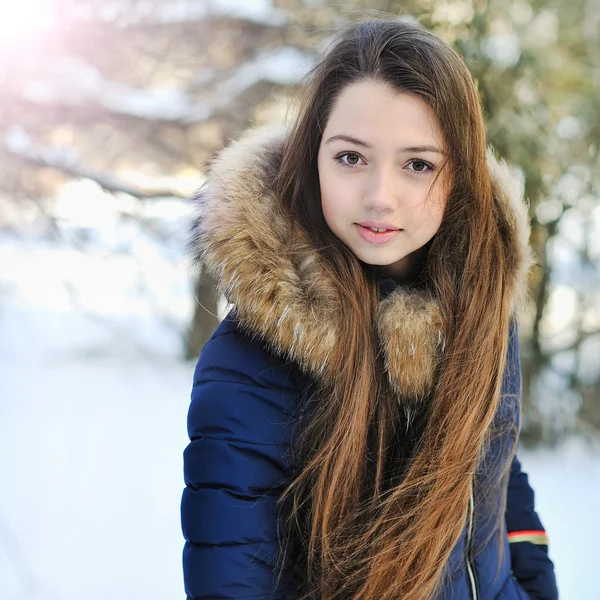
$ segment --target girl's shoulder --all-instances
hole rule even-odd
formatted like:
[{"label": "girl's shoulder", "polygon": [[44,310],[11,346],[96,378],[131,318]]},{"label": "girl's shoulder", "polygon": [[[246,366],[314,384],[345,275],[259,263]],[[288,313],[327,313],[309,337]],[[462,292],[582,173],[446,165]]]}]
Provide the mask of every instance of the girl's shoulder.
[{"label": "girl's shoulder", "polygon": [[219,325],[201,352],[195,368],[188,419],[188,430],[191,440],[201,436],[219,437],[256,446],[272,447],[273,459],[280,460],[279,452],[275,447],[288,447],[303,396],[303,388],[297,382],[295,365],[271,352],[262,340],[252,337],[243,328],[232,311]]},{"label": "girl's shoulder", "polygon": [[217,327],[212,335],[201,351],[194,374],[194,386],[203,381],[219,381],[243,384],[266,388],[276,388],[288,391],[296,389],[299,385],[300,374],[296,365],[277,355],[263,339],[252,335],[244,329],[233,308]]}]

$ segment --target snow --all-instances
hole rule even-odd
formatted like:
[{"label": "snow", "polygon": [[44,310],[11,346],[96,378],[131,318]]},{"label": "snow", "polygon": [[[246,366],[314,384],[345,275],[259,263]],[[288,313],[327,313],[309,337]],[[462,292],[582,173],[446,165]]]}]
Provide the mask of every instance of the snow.
[{"label": "snow", "polygon": [[[186,420],[194,363],[180,360],[180,336],[191,313],[191,294],[178,235],[168,250],[142,227],[131,224],[135,231],[116,228],[110,236],[88,230],[90,244],[77,252],[67,234],[63,243],[5,238],[0,244],[0,378],[3,387],[0,408],[0,470],[4,489],[0,497],[0,576],[3,600],[107,600],[184,598],[181,559],[183,545],[178,508],[183,487],[182,453],[187,443]],[[595,600],[598,596],[595,582],[600,521],[596,516],[600,500],[600,453],[574,440],[553,451],[519,452],[537,495],[537,507],[551,539],[551,549],[563,600]],[[163,226],[178,232],[177,220]]]},{"label": "snow", "polygon": [[554,450],[520,451],[524,471],[528,472],[530,482],[536,493],[536,509],[550,537],[550,555],[555,564],[561,600],[597,600],[599,596],[596,571],[598,564],[598,541],[600,534],[600,523],[597,516],[600,505],[600,450],[585,446],[580,440],[570,440]]},{"label": "snow", "polygon": [[[84,599],[88,600],[132,598],[162,599],[182,596],[181,554],[182,542],[179,520],[179,506],[182,484],[181,455],[186,442],[185,421],[192,365],[171,360],[95,357],[60,354],[45,361],[4,360],[0,371],[4,385],[0,433],[2,440],[0,467],[5,488],[0,503],[0,514],[19,544],[25,559],[26,573],[33,573],[40,584],[37,598]],[[10,564],[10,551],[0,561],[0,576],[3,582],[3,599],[32,598],[24,593],[23,571]],[[12,583],[7,591],[4,582]]]},{"label": "snow", "polygon": [[[0,471],[3,475],[3,492],[0,496],[0,577],[3,600],[33,599],[90,600],[131,598],[162,599],[183,596],[181,554],[183,543],[179,520],[179,503],[183,486],[182,453],[187,441],[185,424],[194,364],[181,360],[181,325],[191,317],[191,294],[186,270],[161,258],[168,252],[140,228],[127,254],[105,255],[111,238],[98,236],[86,251],[76,252],[68,239],[60,243],[4,239],[0,245],[0,257],[3,267],[0,279],[0,378],[3,392],[0,407]],[[113,251],[123,239],[113,239]]]}]

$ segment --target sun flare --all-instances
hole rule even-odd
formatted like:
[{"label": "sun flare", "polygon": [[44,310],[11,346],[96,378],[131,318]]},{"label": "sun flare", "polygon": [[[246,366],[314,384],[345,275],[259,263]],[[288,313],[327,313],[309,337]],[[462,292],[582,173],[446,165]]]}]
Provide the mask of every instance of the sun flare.
[{"label": "sun flare", "polygon": [[51,3],[46,0],[0,0],[0,44],[13,40],[20,40],[34,36],[39,33],[53,28],[54,24],[54,17],[50,8]]}]

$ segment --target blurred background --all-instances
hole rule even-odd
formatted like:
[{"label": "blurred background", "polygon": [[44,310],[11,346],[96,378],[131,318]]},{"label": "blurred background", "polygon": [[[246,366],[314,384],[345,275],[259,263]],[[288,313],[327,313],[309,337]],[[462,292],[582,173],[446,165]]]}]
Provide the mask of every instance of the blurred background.
[{"label": "blurred background", "polygon": [[549,534],[563,600],[598,600],[597,572],[600,493],[600,153],[600,0],[374,0],[335,2],[317,0],[0,0],[0,523],[0,597],[4,600],[150,600],[183,598],[179,504],[183,486],[182,453],[188,441],[185,422],[196,357],[225,309],[208,278],[195,279],[184,253],[192,194],[204,182],[211,156],[248,127],[282,119],[298,83],[340,24],[368,16],[403,15],[419,20],[459,50],[477,80],[488,124],[489,141],[508,162],[520,169],[531,206],[532,242],[538,262],[530,277],[531,303],[521,326],[524,405],[521,457],[537,495],[537,507]]}]

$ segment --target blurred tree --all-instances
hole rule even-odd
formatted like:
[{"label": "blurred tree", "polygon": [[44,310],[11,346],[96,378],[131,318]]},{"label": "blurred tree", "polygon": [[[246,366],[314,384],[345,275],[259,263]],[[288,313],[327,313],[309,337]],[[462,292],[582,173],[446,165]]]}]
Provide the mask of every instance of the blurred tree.
[{"label": "blurred tree", "polygon": [[[47,219],[53,233],[61,234],[52,213],[52,198],[69,178],[91,179],[108,192],[146,202],[164,197],[189,198],[194,189],[181,184],[179,178],[195,177],[198,188],[211,157],[231,138],[236,137],[253,122],[267,118],[280,90],[293,86],[309,66],[314,55],[310,42],[296,35],[285,12],[267,5],[229,7],[207,1],[125,0],[109,4],[95,0],[51,0],[41,22],[31,21],[21,36],[0,41],[0,140],[0,197],[27,204]],[[197,310],[185,339],[185,356],[195,357],[216,325],[217,301],[209,280],[196,282]],[[15,214],[3,204],[2,226],[10,228],[10,216]]]}]

